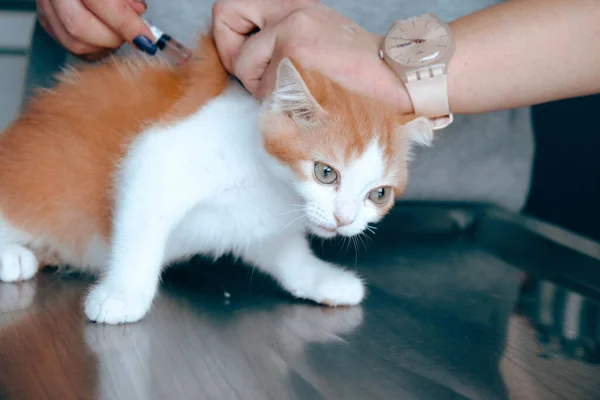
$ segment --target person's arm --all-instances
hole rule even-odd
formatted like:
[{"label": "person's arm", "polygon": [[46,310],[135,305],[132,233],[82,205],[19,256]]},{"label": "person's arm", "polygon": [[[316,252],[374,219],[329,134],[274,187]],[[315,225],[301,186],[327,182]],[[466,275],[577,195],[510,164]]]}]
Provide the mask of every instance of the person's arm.
[{"label": "person's arm", "polygon": [[600,0],[511,0],[466,16],[450,23],[456,42],[455,54],[449,65],[448,74],[449,96],[451,111],[455,113],[476,113],[531,105],[559,99],[600,93]]},{"label": "person's arm", "polygon": [[[478,113],[535,104],[548,101],[600,92],[600,0],[512,0],[466,16],[450,23],[456,42],[455,54],[449,65],[449,89],[450,105],[452,113]],[[267,93],[274,79],[273,72],[282,57],[293,57],[306,67],[317,69],[348,87],[368,94],[386,98],[405,112],[412,112],[410,100],[400,81],[378,57],[378,51],[382,38],[365,31],[338,13],[313,0],[227,0],[216,3],[213,13],[214,35],[225,67],[242,81],[252,93],[261,98]],[[261,32],[248,39],[244,36],[259,27]]]}]

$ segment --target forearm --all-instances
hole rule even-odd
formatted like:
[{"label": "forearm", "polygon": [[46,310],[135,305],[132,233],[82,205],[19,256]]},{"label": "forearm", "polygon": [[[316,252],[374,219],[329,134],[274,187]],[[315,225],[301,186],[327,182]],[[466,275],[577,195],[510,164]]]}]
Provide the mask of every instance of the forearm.
[{"label": "forearm", "polygon": [[585,95],[600,92],[600,0],[513,0],[463,17],[450,24],[456,39],[456,52],[449,65],[448,74],[450,108],[453,113],[477,113],[531,105],[558,99]]}]

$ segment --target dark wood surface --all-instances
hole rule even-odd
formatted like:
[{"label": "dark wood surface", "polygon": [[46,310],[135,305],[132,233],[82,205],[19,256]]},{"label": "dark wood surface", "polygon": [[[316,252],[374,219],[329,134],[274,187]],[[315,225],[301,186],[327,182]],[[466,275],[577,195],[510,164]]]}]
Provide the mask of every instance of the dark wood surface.
[{"label": "dark wood surface", "polygon": [[0,398],[5,399],[328,399],[561,399],[595,400],[600,398],[600,367],[596,364],[600,327],[596,303],[548,281],[529,281],[523,286],[525,273],[479,247],[472,237],[457,235],[416,235],[368,241],[368,253],[324,243],[322,253],[362,272],[369,283],[369,296],[361,307],[330,309],[291,299],[266,277],[225,260],[215,265],[198,260],[189,265],[169,271],[151,313],[139,323],[119,326],[88,324],[81,313],[81,299],[90,281],[81,277],[44,272],[31,282],[0,285]]}]

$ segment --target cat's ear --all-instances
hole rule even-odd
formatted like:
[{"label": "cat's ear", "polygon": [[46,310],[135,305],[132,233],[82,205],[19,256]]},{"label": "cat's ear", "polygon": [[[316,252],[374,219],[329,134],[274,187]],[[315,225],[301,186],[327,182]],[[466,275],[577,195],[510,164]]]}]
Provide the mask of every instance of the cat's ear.
[{"label": "cat's ear", "polygon": [[316,122],[318,115],[324,111],[315,99],[308,88],[301,75],[289,58],[284,58],[280,63],[278,67],[275,87],[268,100],[268,106],[271,111],[286,115],[299,123],[310,124]]},{"label": "cat's ear", "polygon": [[409,142],[410,146],[416,145],[430,147],[434,137],[434,123],[429,118],[423,117],[416,117],[400,127],[400,134]]}]

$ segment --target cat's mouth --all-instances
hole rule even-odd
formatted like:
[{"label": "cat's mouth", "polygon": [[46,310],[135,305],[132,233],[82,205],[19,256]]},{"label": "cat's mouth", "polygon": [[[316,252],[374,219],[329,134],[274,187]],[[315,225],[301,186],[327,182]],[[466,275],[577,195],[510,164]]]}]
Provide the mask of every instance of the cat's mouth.
[{"label": "cat's mouth", "polygon": [[338,232],[336,228],[332,228],[327,226],[325,226],[318,224],[313,224],[312,229],[313,232],[319,236],[326,238],[331,238],[336,236]]},{"label": "cat's mouth", "polygon": [[320,225],[317,227],[324,231],[330,233],[336,233],[337,231],[338,230],[334,228],[330,228],[325,226]]}]

